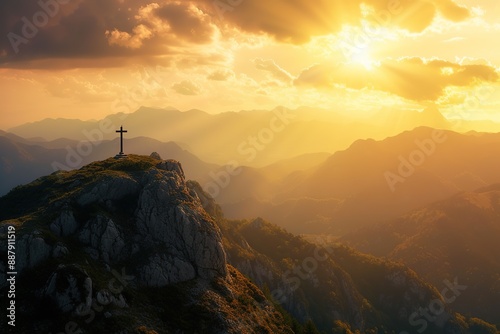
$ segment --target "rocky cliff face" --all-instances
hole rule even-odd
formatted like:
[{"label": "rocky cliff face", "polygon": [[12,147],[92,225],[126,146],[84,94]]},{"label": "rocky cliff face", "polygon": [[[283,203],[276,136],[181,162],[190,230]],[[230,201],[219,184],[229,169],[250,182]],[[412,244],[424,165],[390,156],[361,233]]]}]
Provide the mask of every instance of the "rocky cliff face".
[{"label": "rocky cliff face", "polygon": [[[95,310],[95,305],[106,305],[105,319],[135,311],[138,291],[159,291],[163,288],[177,287],[176,294],[185,294],[177,307],[182,308],[184,302],[215,314],[217,308],[224,308],[227,303],[239,304],[239,298],[259,298],[265,301],[265,297],[255,287],[251,297],[238,289],[244,279],[239,273],[229,273],[220,230],[211,217],[205,212],[197,195],[187,186],[180,162],[149,157],[130,156],[126,159],[113,159],[91,164],[77,171],[58,172],[15,190],[0,200],[1,234],[6,234],[8,226],[15,226],[17,233],[16,251],[17,255],[16,269],[19,278],[30,286],[35,297],[26,299],[40,306],[46,305],[59,315],[78,318],[87,316]],[[219,316],[219,321],[205,328],[204,332],[222,333],[240,330],[251,333],[260,321],[250,321],[244,326],[241,321],[231,322]],[[277,332],[287,332],[268,301],[264,306],[255,312]],[[167,332],[169,318],[147,322],[161,332]],[[6,263],[1,263],[0,268],[1,289],[5,291]],[[202,302],[207,292],[218,300],[211,305]],[[36,311],[28,305],[24,305],[20,317]],[[6,249],[6,238],[1,238],[0,250]],[[35,281],[33,274],[40,273]],[[167,324],[158,326],[161,321]]]},{"label": "rocky cliff face", "polygon": [[[155,157],[130,156],[125,159],[110,159],[88,165],[77,171],[55,173],[14,190],[0,200],[0,297],[7,299],[6,233],[14,226],[16,237],[16,295],[17,317],[16,332],[25,333],[232,333],[292,333],[290,322],[297,334],[303,332],[299,325],[277,311],[276,303],[302,321],[311,320],[326,333],[392,333],[421,331],[424,327],[435,334],[455,333],[459,334],[495,333],[495,329],[477,319],[469,319],[454,313],[449,305],[444,306],[439,319],[430,320],[420,313],[444,300],[436,290],[403,266],[360,254],[343,247],[319,247],[260,219],[226,222],[216,202],[194,181],[186,181],[180,163]],[[267,290],[266,295],[242,273]],[[7,329],[7,317],[0,318],[0,326]]]},{"label": "rocky cliff face", "polygon": [[459,296],[448,299],[450,295],[442,295],[437,288],[427,283],[413,271],[401,264],[365,255],[347,247],[319,239],[313,244],[259,218],[249,221],[226,221],[221,215],[216,203],[195,183],[190,183],[190,187],[198,193],[206,210],[220,225],[227,254],[228,262],[259,285],[268,287],[271,294],[279,304],[299,320],[313,319],[318,328],[326,333],[408,333],[425,331],[437,334],[442,333],[498,333],[494,326],[476,318],[467,318],[455,312],[454,308],[455,304],[448,301],[460,298],[464,287],[457,283],[457,279],[442,282]]},{"label": "rocky cliff face", "polygon": [[[75,237],[83,247],[85,253],[95,260],[113,266],[125,261],[137,261],[141,263],[136,269],[138,285],[159,287],[169,284],[182,282],[199,277],[208,280],[226,275],[226,256],[222,246],[220,230],[210,217],[205,213],[197,196],[190,193],[186,185],[181,165],[175,161],[158,161],[154,167],[131,173],[117,171],[111,172],[106,169],[89,171],[89,176],[76,172],[59,173],[55,176],[71,190],[67,195],[50,201],[48,211],[58,213],[48,226],[52,235],[59,237]],[[47,226],[38,226],[30,232],[19,236],[17,269],[20,273],[50,258],[62,256],[68,252],[68,247],[62,242],[51,245],[43,235],[43,230]],[[124,200],[130,205],[124,208]]]}]

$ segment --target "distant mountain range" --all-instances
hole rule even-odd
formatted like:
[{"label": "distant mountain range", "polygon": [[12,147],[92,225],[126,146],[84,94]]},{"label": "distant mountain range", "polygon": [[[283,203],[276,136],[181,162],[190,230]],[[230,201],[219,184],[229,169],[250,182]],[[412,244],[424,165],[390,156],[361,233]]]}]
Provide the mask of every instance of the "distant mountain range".
[{"label": "distant mountain range", "polygon": [[447,121],[436,108],[430,107],[420,112],[416,111],[384,109],[362,118],[314,108],[302,108],[291,110],[282,107],[269,111],[258,110],[212,114],[197,110],[192,110],[183,112],[173,109],[153,109],[144,107],[131,114],[115,114],[98,121],[86,121],[62,119],[47,119],[18,126],[8,131],[24,138],[33,138],[51,140],[66,138],[74,140],[111,140],[116,138],[115,129],[123,125],[129,130],[127,137],[131,138],[143,136],[166,142],[173,141],[188,149],[202,160],[222,165],[235,160],[241,165],[261,167],[282,160],[305,154],[320,152],[334,152],[345,149],[356,140],[362,138],[382,139],[421,126],[445,129],[474,129],[487,131],[500,130],[500,125],[493,123],[485,126],[480,123]]},{"label": "distant mountain range", "polygon": [[[461,191],[477,189],[500,181],[500,134],[480,134],[476,133],[462,134],[450,131],[438,132],[434,129],[422,127],[380,141],[370,140],[358,140],[345,150],[337,152],[314,168],[286,175],[269,186],[264,172],[256,170],[248,174],[252,181],[246,181],[241,189],[233,189],[241,183],[235,182],[229,185],[230,199],[221,195],[220,203],[229,218],[243,218],[251,215],[264,217],[296,233],[329,233],[338,235],[386,219],[394,218],[411,210],[451,196]],[[249,199],[249,194],[257,194],[265,186],[266,196],[254,196]],[[436,134],[439,142],[433,141]]]},{"label": "distant mountain range", "polygon": [[[126,152],[143,153],[154,150],[162,156],[181,160],[188,178],[196,180],[220,203],[229,218],[239,219],[259,216],[270,220],[296,233],[313,233],[341,235],[362,226],[386,219],[394,218],[411,210],[451,196],[461,191],[474,190],[500,181],[500,161],[497,157],[500,153],[500,134],[475,133],[461,134],[451,131],[437,132],[433,128],[422,127],[378,141],[371,139],[355,141],[349,148],[331,155],[327,153],[311,153],[280,161],[261,168],[240,166],[233,172],[235,161],[222,165],[206,163],[188,150],[188,143],[181,146],[173,142],[165,143],[145,137],[125,139]],[[93,161],[116,155],[119,146],[117,138],[100,142],[96,144],[68,139],[60,139],[51,141],[29,140],[10,133],[0,133],[0,150],[2,154],[0,164],[0,194],[5,193],[13,187],[30,181],[57,168],[63,169],[76,168]],[[435,142],[433,138],[437,133],[439,142]]]},{"label": "distant mountain range", "polygon": [[[331,155],[321,153],[301,155],[260,168],[240,166],[236,173],[226,173],[228,166],[206,163],[176,143],[163,143],[153,139],[141,137],[125,140],[126,152],[143,153],[154,150],[162,156],[182,160],[188,178],[196,180],[221,204],[228,217],[237,219],[260,216],[298,233],[327,233],[339,235],[367,224],[396,217],[408,211],[448,197],[460,191],[477,189],[500,181],[500,175],[496,172],[500,167],[500,134],[458,133],[447,131],[440,134],[444,142],[436,143],[432,138],[436,131],[431,128],[422,127],[379,141],[369,139],[356,141],[347,149]],[[68,139],[60,139],[51,141],[29,140],[10,133],[0,133],[0,149],[2,153],[0,167],[1,193],[5,193],[13,187],[30,181],[57,168],[63,169],[76,168],[93,161],[116,155],[119,146],[118,139],[102,141],[96,144]]]},{"label": "distant mountain range", "polygon": [[[0,133],[0,195],[4,194],[15,186],[27,183],[39,177],[53,172],[59,169],[66,170],[78,168],[93,161],[100,160],[116,155],[120,149],[118,139],[92,143],[66,139],[61,139],[48,142],[33,140],[28,140],[8,133]],[[204,162],[175,143],[165,143],[149,138],[140,137],[124,140],[125,147],[129,152],[140,153],[155,151],[162,156],[183,160],[183,167],[189,178],[196,179],[205,178],[211,170],[215,170],[218,166]]]},{"label": "distant mountain range", "polygon": [[438,286],[444,279],[456,277],[468,287],[461,297],[454,302],[454,308],[465,314],[472,313],[471,305],[483,305],[475,312],[478,316],[500,325],[500,314],[498,310],[500,295],[500,261],[497,255],[500,254],[500,183],[472,192],[463,192],[443,201],[410,212],[392,221],[370,226],[344,236],[341,240],[361,251],[405,263],[428,281]]},{"label": "distant mountain range", "polygon": [[[428,284],[406,266],[359,253],[347,247],[313,244],[261,219],[249,221],[227,221],[216,203],[195,181],[186,181],[179,161],[132,155],[125,159],[110,158],[84,166],[78,170],[55,173],[14,190],[0,200],[0,296],[7,300],[7,234],[15,228],[17,284],[24,288],[16,290],[17,328],[21,332],[58,332],[70,325],[84,333],[123,332],[152,333],[318,333],[315,324],[324,333],[390,333],[427,330],[432,333],[495,334],[496,327],[477,318],[456,313],[450,297],[459,298],[463,287],[450,280],[443,284],[455,289],[451,294],[442,294],[443,288]],[[8,317],[3,317],[0,322],[3,328],[7,327]]]},{"label": "distant mountain range", "polygon": [[[16,189],[0,200],[1,218],[7,223],[22,216],[26,224],[27,241],[38,238],[38,232],[29,230],[35,216],[39,225],[55,219],[40,210],[51,195],[62,191],[68,197],[80,228],[93,214],[102,213],[119,221],[123,230],[130,219],[115,211],[119,207],[128,212],[139,205],[138,194],[97,202],[90,207],[75,205],[67,187],[91,197],[96,195],[83,185],[93,183],[92,172],[98,172],[104,183],[112,179],[126,191],[130,180],[140,181],[137,175],[147,170],[149,176],[162,174],[149,158],[133,156],[129,164],[112,159],[120,146],[114,129],[122,124],[129,130],[125,138],[125,153],[146,154],[155,151],[164,158],[180,160],[176,172],[192,180],[186,183],[185,190],[222,230],[221,242],[228,256],[228,270],[234,278],[237,290],[247,283],[241,273],[260,286],[267,301],[263,301],[262,292],[250,287],[250,294],[239,293],[237,308],[251,307],[249,299],[262,300],[256,310],[273,328],[285,333],[300,321],[311,319],[325,332],[347,333],[357,330],[368,333],[416,330],[407,320],[414,310],[427,307],[434,300],[447,300],[440,292],[444,283],[457,280],[466,287],[460,297],[445,307],[446,321],[432,328],[432,333],[496,333],[496,329],[475,317],[500,325],[497,312],[500,293],[500,263],[494,256],[500,252],[497,241],[500,237],[500,133],[456,132],[448,129],[466,129],[474,124],[479,129],[496,129],[493,123],[455,122],[447,120],[433,107],[420,112],[381,110],[367,120],[361,121],[316,109],[253,111],[212,115],[195,109],[187,112],[143,108],[131,115],[113,115],[101,121],[49,120],[23,125],[8,132],[0,131],[0,197],[14,187],[61,169],[78,169],[71,172],[58,172]],[[320,242],[330,247],[332,258],[300,280],[296,289],[289,288],[297,276],[289,276],[315,249],[313,244],[287,233],[267,220],[296,234],[321,235],[336,243]],[[287,310],[273,320],[260,306],[274,304],[276,310]],[[56,245],[52,235],[43,235],[50,247]],[[287,300],[281,300],[275,291],[285,293]],[[145,299],[157,300],[147,293]],[[51,233],[40,225],[42,233]],[[358,250],[375,256],[362,255]],[[152,207],[148,214],[156,215]]]}]

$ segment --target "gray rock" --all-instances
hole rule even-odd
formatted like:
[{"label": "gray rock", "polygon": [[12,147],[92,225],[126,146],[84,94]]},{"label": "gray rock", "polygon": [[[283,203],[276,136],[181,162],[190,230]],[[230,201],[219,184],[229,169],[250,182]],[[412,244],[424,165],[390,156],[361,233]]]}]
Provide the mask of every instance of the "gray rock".
[{"label": "gray rock", "polygon": [[[146,266],[147,273],[142,275],[145,285],[161,286],[162,284],[179,282],[190,276],[182,274],[190,272],[184,264],[190,263],[198,276],[207,279],[226,275],[226,255],[222,246],[220,230],[211,219],[203,210],[198,201],[196,207],[193,203],[194,199],[190,196],[185,188],[185,183],[178,178],[166,178],[156,182],[149,182],[142,191],[136,215],[136,226],[141,236],[150,243],[164,245],[168,250],[167,257],[161,259],[161,263],[169,269],[155,269],[154,265],[160,260],[155,259],[150,266]],[[167,202],[171,193],[182,194],[193,204],[179,204],[174,206]]]},{"label": "gray rock", "polygon": [[76,202],[81,206],[85,206],[94,203],[105,203],[108,201],[113,201],[121,199],[138,191],[140,185],[132,178],[125,174],[116,174],[118,175],[109,176],[97,183],[95,183],[82,190]]},{"label": "gray rock", "polygon": [[140,278],[145,285],[153,287],[159,287],[174,283],[190,280],[196,277],[195,269],[191,263],[179,258],[175,258],[164,254],[160,254],[151,257],[147,265],[146,265],[140,270],[141,274]]},{"label": "gray rock", "polygon": [[159,153],[155,152],[152,152],[150,156],[151,158],[159,160],[163,160],[162,159]]},{"label": "gray rock", "polygon": [[86,223],[78,235],[78,239],[85,245],[88,253],[103,260],[105,263],[114,263],[120,261],[125,254],[122,254],[125,244],[122,236],[116,225],[112,220],[100,215]]},{"label": "gray rock", "polygon": [[30,234],[24,235],[19,238],[16,243],[16,268],[18,273],[20,273],[26,269],[33,268],[42,262],[50,258],[52,251],[52,247],[45,242],[39,231],[35,231]]},{"label": "gray rock", "polygon": [[57,258],[59,258],[69,254],[69,250],[68,249],[65,245],[61,243],[57,243],[54,248],[52,253],[52,257]]},{"label": "gray rock", "polygon": [[74,216],[72,211],[66,208],[55,221],[51,223],[50,228],[51,231],[58,236],[68,236],[74,233],[77,229],[79,225]]},{"label": "gray rock", "polygon": [[[181,164],[173,160],[160,160],[155,167],[131,173],[117,170],[95,170],[95,182],[82,174],[82,183],[86,186],[71,191],[71,201],[68,196],[52,204],[52,208],[61,212],[48,226],[57,238],[75,235],[81,246],[92,259],[101,261],[110,268],[123,261],[140,264],[130,269],[137,277],[137,285],[160,287],[197,278],[209,281],[217,277],[227,277],[226,255],[222,245],[221,232],[213,220],[205,211],[198,196],[187,185]],[[52,246],[46,243],[41,233],[35,231],[30,234],[18,236],[18,271],[33,267],[51,257],[56,258],[63,257],[70,252],[61,239]],[[77,298],[75,284],[71,277],[63,277],[72,288],[64,292],[57,292],[58,305],[65,310],[72,308]],[[72,210],[85,210],[92,205],[92,211],[86,212],[91,217],[84,223],[75,220],[76,213]],[[129,210],[126,216],[117,211],[126,205]],[[55,273],[51,279],[52,284],[61,279],[59,274]],[[123,298],[116,297],[115,303],[126,305]],[[107,302],[109,296],[104,293],[98,297]],[[48,294],[57,293],[49,283]]]},{"label": "gray rock", "polygon": [[61,312],[77,314],[86,314],[90,309],[92,305],[92,281],[85,271],[76,265],[67,266],[63,265],[59,265],[59,266],[49,279],[44,290],[44,296],[50,298]]},{"label": "gray rock", "polygon": [[177,161],[173,160],[165,160],[156,165],[157,168],[161,170],[170,171],[175,173],[181,177],[184,182],[185,178],[185,175],[182,168],[181,164]]},{"label": "gray rock", "polygon": [[117,296],[113,295],[109,290],[104,289],[99,291],[96,295],[96,300],[99,305],[105,306],[109,305],[113,305],[117,307],[122,308],[128,307],[128,305],[125,300],[122,294],[120,294]]}]

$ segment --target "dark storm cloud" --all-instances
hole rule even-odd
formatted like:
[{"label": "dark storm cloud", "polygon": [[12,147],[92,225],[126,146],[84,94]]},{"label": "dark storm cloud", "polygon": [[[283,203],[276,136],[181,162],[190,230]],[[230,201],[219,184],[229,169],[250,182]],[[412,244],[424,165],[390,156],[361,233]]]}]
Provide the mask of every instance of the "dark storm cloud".
[{"label": "dark storm cloud", "polygon": [[110,49],[104,34],[105,30],[116,25],[122,26],[127,22],[126,13],[117,11],[116,2],[112,1],[98,1],[94,0],[88,1],[40,1],[21,0],[17,1],[3,1],[0,5],[0,29],[2,38],[0,40],[0,49],[6,51],[7,56],[2,59],[2,63],[45,58],[66,58],[100,56],[118,54],[117,50]]},{"label": "dark storm cloud", "polygon": [[[17,0],[0,2],[0,66],[6,67],[29,66],[34,63],[47,65],[47,59],[54,60],[51,66],[59,66],[55,63],[59,58],[63,64],[72,59],[79,59],[81,64],[109,66],[113,66],[123,58],[133,56],[145,57],[171,54],[171,47],[185,43],[203,43],[209,41],[213,30],[194,8],[175,1],[163,1],[153,7],[149,17],[145,17],[140,8],[151,6],[150,1],[138,0]],[[134,41],[139,47],[133,46]]]}]

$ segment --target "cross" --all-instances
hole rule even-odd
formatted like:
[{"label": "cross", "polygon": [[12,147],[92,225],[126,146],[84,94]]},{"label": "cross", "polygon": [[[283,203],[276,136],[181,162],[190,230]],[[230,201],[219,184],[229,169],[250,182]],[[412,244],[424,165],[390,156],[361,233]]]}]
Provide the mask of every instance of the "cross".
[{"label": "cross", "polygon": [[127,130],[123,130],[123,128],[121,125],[120,130],[116,130],[117,133],[120,133],[120,151],[119,155],[124,155],[123,150],[123,133],[127,133],[128,132]]}]

